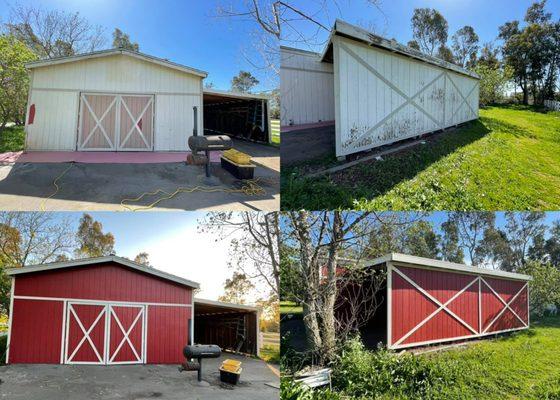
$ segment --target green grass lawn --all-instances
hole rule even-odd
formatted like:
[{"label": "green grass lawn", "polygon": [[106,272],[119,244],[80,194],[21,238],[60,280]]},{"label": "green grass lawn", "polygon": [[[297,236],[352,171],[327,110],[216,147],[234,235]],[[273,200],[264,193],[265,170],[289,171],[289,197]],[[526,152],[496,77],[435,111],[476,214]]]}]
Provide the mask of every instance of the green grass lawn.
[{"label": "green grass lawn", "polygon": [[24,149],[25,141],[25,134],[23,126],[13,126],[4,129],[0,134],[0,152],[11,152],[20,151]]},{"label": "green grass lawn", "polygon": [[271,125],[272,143],[278,145],[280,144],[280,120],[274,119],[271,120]]},{"label": "green grass lawn", "polygon": [[349,208],[376,210],[494,210],[498,209],[515,210],[547,210],[560,208],[560,112],[543,113],[529,107],[515,106],[500,106],[480,110],[480,119],[467,124],[455,130],[428,137],[426,143],[385,157],[383,161],[369,161],[330,176],[311,179],[301,177],[303,166],[282,169],[282,209],[316,209]]},{"label": "green grass lawn", "polygon": [[442,363],[455,367],[459,372],[455,384],[444,388],[442,394],[444,398],[471,399],[560,399],[560,317],[547,318],[532,324],[532,328],[509,337],[482,342],[463,350],[453,350],[441,353],[422,356],[432,358],[438,363]]}]

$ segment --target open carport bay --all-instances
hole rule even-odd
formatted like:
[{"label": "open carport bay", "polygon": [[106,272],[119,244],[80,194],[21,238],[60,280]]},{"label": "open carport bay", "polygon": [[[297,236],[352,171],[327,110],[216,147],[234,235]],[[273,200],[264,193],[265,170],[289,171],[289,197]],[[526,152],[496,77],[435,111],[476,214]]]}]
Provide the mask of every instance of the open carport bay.
[{"label": "open carport bay", "polygon": [[[236,140],[234,147],[251,155],[257,167],[255,173],[259,185],[264,189],[265,193],[259,194],[249,194],[242,192],[231,192],[230,189],[241,189],[243,184],[215,163],[211,167],[212,178],[206,179],[203,166],[194,166],[180,163],[140,164],[94,164],[76,163],[64,174],[70,163],[19,163],[0,166],[0,208],[21,211],[44,210],[127,210],[121,204],[122,199],[135,199],[143,193],[161,190],[172,193],[180,187],[190,188],[201,185],[210,186],[216,190],[211,193],[198,191],[193,193],[180,193],[174,197],[156,204],[154,210],[195,210],[199,209],[214,210],[224,209],[231,210],[275,210],[279,208],[279,150],[271,146]],[[126,203],[135,208],[148,205],[165,196],[165,194],[148,195],[140,201]],[[59,189],[55,194],[54,180],[64,173],[57,182]]]},{"label": "open carport bay", "polygon": [[[278,398],[279,391],[266,383],[279,384],[279,379],[262,360],[228,354],[224,354],[220,359],[207,359],[203,361],[203,379],[209,383],[209,387],[197,386],[196,372],[179,372],[176,365],[129,365],[107,366],[75,365],[36,365],[25,364],[0,366],[0,398],[14,400],[49,400],[70,399],[74,400],[129,399],[149,399],[153,398],[172,399],[213,399],[244,400]],[[221,383],[219,379],[219,367],[225,358],[238,360],[242,362],[243,371],[238,386],[233,386]]]}]

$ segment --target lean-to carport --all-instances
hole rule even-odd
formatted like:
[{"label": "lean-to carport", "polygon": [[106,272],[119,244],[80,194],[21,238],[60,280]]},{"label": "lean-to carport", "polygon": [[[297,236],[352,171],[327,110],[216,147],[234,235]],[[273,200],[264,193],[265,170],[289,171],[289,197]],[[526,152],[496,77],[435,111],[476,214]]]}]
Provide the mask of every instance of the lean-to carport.
[{"label": "lean-to carport", "polygon": [[204,117],[204,134],[208,135],[225,134],[234,137],[260,142],[270,143],[270,126],[268,96],[253,94],[228,92],[215,90],[205,89],[203,93]]},{"label": "lean-to carport", "polygon": [[211,343],[220,346],[223,350],[227,350],[255,355],[259,355],[259,308],[253,306],[225,303],[216,301],[201,299],[194,299],[194,343]]}]

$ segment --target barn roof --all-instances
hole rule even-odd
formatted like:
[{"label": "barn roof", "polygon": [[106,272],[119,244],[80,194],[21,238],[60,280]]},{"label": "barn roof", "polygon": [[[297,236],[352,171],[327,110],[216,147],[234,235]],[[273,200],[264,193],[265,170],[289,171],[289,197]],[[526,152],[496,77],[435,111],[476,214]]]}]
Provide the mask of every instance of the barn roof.
[{"label": "barn roof", "polygon": [[382,37],[357,26],[348,23],[339,19],[337,19],[332,30],[327,44],[321,56],[321,61],[332,63],[332,37],[336,35],[350,39],[375,47],[399,54],[461,74],[477,79],[481,79],[477,74],[452,63],[447,62],[436,57],[425,54],[420,51],[401,44],[394,40],[390,40]]},{"label": "barn roof", "polygon": [[367,260],[362,263],[372,266],[393,262],[415,265],[450,271],[456,271],[476,274],[481,275],[498,277],[525,281],[532,280],[532,276],[498,270],[475,267],[464,264],[455,263],[446,261],[414,256],[398,253],[391,253],[384,256],[371,260]]},{"label": "barn roof", "polygon": [[203,78],[207,77],[208,73],[204,71],[193,68],[172,62],[168,60],[152,56],[147,54],[119,48],[97,51],[70,56],[39,60],[25,64],[26,68],[31,69],[55,65],[81,61],[89,59],[99,58],[117,55],[127,56],[183,72],[199,76]]},{"label": "barn roof", "polygon": [[195,307],[195,312],[200,313],[223,313],[244,311],[257,312],[261,309],[258,307],[244,304],[228,303],[213,300],[203,299],[195,297],[194,299]]},{"label": "barn roof", "polygon": [[118,256],[105,256],[103,257],[89,258],[60,262],[56,262],[44,264],[27,266],[23,267],[6,269],[6,273],[11,276],[16,275],[37,272],[54,270],[67,268],[84,267],[102,263],[113,262],[132,269],[167,280],[186,286],[193,288],[198,288],[200,287],[199,283],[182,278],[151,267],[146,266]]}]

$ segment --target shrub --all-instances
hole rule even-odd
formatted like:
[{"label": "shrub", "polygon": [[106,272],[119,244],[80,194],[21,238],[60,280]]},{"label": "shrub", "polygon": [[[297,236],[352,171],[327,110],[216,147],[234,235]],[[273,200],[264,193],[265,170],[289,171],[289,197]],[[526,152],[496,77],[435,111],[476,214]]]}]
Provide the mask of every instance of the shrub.
[{"label": "shrub", "polygon": [[383,349],[374,352],[365,350],[362,342],[358,339],[353,339],[348,342],[334,367],[333,382],[335,387],[350,396],[369,398],[376,398],[383,394],[414,399],[421,399],[438,397],[438,389],[453,384],[458,373],[453,368],[446,364],[438,364],[427,358],[417,357],[411,354],[398,355],[394,352]]},{"label": "shrub", "polygon": [[539,318],[543,316],[548,305],[560,304],[560,271],[550,263],[542,263],[535,261],[530,261],[521,267],[518,272],[530,275],[533,279],[529,282],[530,304],[532,314]]},{"label": "shrub", "polygon": [[280,399],[285,400],[341,400],[344,398],[339,393],[326,389],[315,389],[313,390],[305,386],[299,384],[290,379],[284,378],[281,382]]},{"label": "shrub", "polygon": [[6,360],[7,342],[7,335],[3,335],[5,336],[0,336],[0,364],[5,364]]}]

